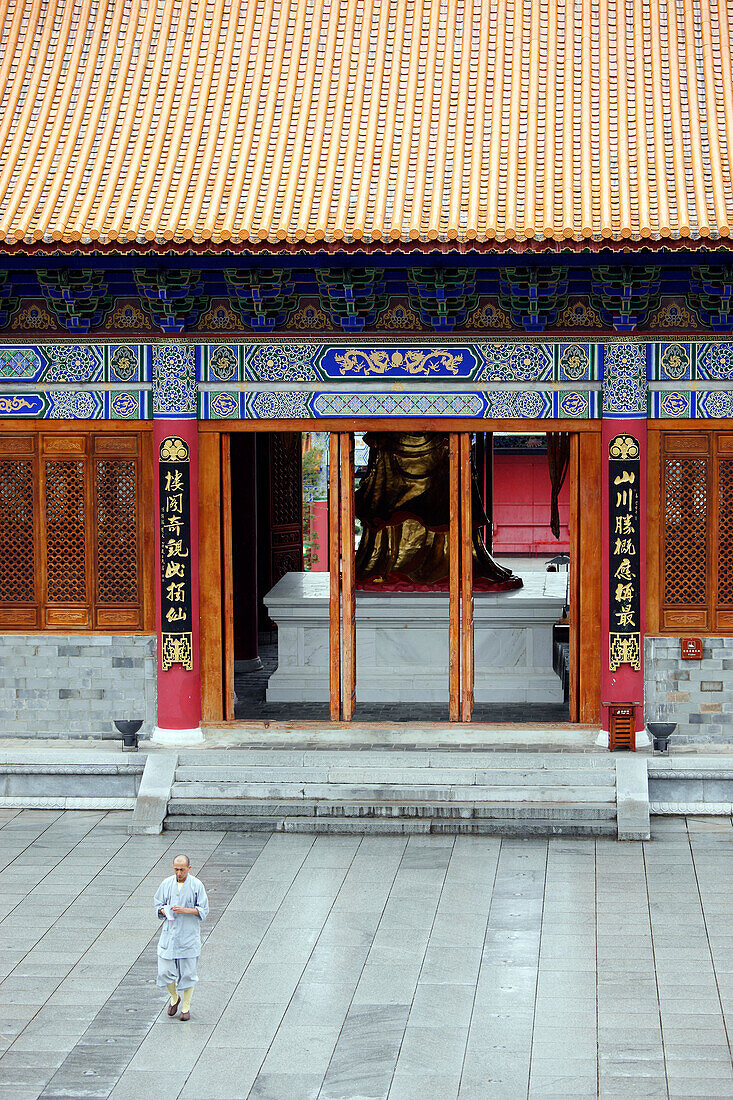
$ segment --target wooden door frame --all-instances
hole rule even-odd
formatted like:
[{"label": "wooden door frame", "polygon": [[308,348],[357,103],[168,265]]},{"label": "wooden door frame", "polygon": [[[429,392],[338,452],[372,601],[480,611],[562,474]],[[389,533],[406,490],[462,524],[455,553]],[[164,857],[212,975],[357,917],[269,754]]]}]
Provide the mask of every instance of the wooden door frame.
[{"label": "wooden door frame", "polygon": [[460,446],[458,433],[451,432],[449,436],[449,610],[448,637],[448,708],[449,722],[458,722],[460,718],[460,701],[461,677],[460,658],[461,650],[460,611],[461,575],[460,486],[461,482],[460,465]]},{"label": "wooden door frame", "polygon": [[201,713],[203,722],[220,723],[225,721],[225,684],[223,558],[223,498],[221,480],[222,433],[199,432],[199,586]]},{"label": "wooden door frame", "polygon": [[341,718],[341,613],[340,533],[340,434],[334,432],[329,435],[328,525],[329,597],[329,709],[331,722],[338,722]]},{"label": "wooden door frame", "polygon": [[[573,581],[571,560],[571,614],[575,613],[574,639],[571,633],[571,666],[575,665],[576,685],[573,690],[577,701],[577,723],[599,725],[601,716],[601,609],[602,587],[602,446],[599,420],[597,434],[577,433],[575,447],[577,454],[575,482],[576,513],[575,536],[571,535],[571,553],[575,541],[577,566],[575,572],[575,589]],[[571,436],[571,459],[573,452]],[[575,654],[572,645],[575,640]]]},{"label": "wooden door frame", "polygon": [[274,421],[199,421],[199,531],[201,676],[202,722],[206,725],[223,724],[225,711],[224,658],[225,613],[223,588],[222,469],[220,436],[234,432],[269,431],[328,431],[342,434],[356,430],[404,431],[413,430],[466,433],[480,430],[496,432],[567,431],[571,434],[570,487],[571,509],[571,554],[575,550],[576,568],[570,574],[571,637],[571,661],[570,678],[571,718],[580,724],[596,725],[600,722],[601,668],[601,499],[602,477],[601,421],[517,420],[410,420],[390,421],[368,419],[351,421],[278,420]]},{"label": "wooden door frame", "polygon": [[471,453],[471,433],[463,433],[459,437],[460,542],[461,588],[461,722],[472,722],[474,703],[474,606],[473,583],[473,489]]}]

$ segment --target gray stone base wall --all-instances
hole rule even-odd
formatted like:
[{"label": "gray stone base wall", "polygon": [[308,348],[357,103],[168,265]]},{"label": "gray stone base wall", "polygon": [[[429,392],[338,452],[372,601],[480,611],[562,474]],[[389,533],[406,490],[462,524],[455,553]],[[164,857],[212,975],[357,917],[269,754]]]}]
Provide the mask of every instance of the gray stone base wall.
[{"label": "gray stone base wall", "polygon": [[30,635],[10,634],[0,635],[0,736],[55,738],[120,737],[113,726],[116,719],[144,719],[141,736],[150,737],[156,721],[156,635],[90,635],[45,633]]},{"label": "gray stone base wall", "polygon": [[680,655],[680,637],[647,637],[645,643],[645,716],[647,721],[675,721],[678,725],[671,744],[733,744],[733,638],[703,637],[703,656],[701,660],[683,660]]}]

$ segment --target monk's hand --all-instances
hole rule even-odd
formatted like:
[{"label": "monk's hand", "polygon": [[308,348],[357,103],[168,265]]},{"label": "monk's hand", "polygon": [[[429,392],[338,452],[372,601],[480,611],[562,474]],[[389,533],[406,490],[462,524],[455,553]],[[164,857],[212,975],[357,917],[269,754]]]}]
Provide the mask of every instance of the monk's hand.
[{"label": "monk's hand", "polygon": [[176,914],[181,913],[187,913],[189,910],[184,907],[177,905],[173,905],[170,907],[172,912]]}]

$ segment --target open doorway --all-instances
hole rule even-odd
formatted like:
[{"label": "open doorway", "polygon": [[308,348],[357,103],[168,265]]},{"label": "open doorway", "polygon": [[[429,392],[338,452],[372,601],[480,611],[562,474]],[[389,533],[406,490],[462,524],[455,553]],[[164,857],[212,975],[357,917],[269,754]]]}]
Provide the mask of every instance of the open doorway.
[{"label": "open doorway", "polygon": [[[294,687],[282,689],[283,669],[288,658],[298,661],[298,638],[283,621],[270,616],[269,593],[282,594],[283,584],[291,588],[294,618],[308,574],[320,564],[319,553],[326,553],[326,570],[320,579],[328,585],[328,533],[317,530],[326,503],[314,508],[321,489],[312,481],[321,479],[320,457],[307,432],[232,433],[223,457],[229,461],[230,477],[224,479],[224,490],[229,489],[229,499],[223,502],[225,555],[230,558],[230,591],[226,595],[231,608],[231,652],[226,654],[233,689],[229,701],[229,717],[240,720],[329,720],[328,686],[320,699]],[[268,691],[269,684],[280,666],[280,691]],[[294,652],[287,651],[291,635]],[[319,657],[316,651],[301,657]]]},{"label": "open doorway", "polygon": [[[328,525],[329,433],[239,431],[222,438],[222,543],[224,555],[224,673],[228,671],[230,702],[226,717],[245,721],[322,722],[334,716],[330,705],[329,668],[329,557],[334,560],[334,524]],[[570,462],[559,496],[561,538],[544,544],[539,530],[549,522],[551,489],[546,452],[545,433],[466,434],[482,499],[492,523],[481,532],[498,561],[517,571],[537,602],[558,603],[557,614],[539,630],[529,626],[524,615],[499,634],[493,596],[474,590],[472,630],[475,656],[473,722],[550,724],[578,720],[578,656],[577,605],[579,569],[573,569],[573,547],[578,545],[578,444],[572,436]],[[375,594],[355,584],[353,593],[355,620],[355,721],[403,724],[443,722],[449,717],[448,668],[451,650],[447,591],[381,594],[379,598],[391,619],[380,635],[374,632]],[[353,434],[355,487],[364,476],[369,454],[362,433]],[[431,665],[428,622],[437,625],[445,657]],[[530,686],[524,696],[513,700],[493,688],[512,679]],[[311,608],[320,603],[319,623],[310,622],[303,587],[309,588]],[[383,669],[401,661],[406,669],[387,685]],[[352,516],[354,547],[362,534],[359,518]],[[342,532],[336,559],[343,574]],[[496,662],[500,641],[509,653]],[[420,601],[425,619],[411,613]],[[343,618],[343,589],[336,616]]]}]

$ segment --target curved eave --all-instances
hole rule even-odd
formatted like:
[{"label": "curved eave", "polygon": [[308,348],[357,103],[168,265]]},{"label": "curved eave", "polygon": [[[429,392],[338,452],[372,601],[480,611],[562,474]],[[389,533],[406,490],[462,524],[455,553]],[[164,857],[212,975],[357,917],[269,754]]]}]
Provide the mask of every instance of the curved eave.
[{"label": "curved eave", "polygon": [[729,238],[674,239],[654,240],[645,238],[638,240],[566,241],[486,242],[372,242],[300,242],[296,244],[263,242],[242,244],[185,241],[181,242],[108,243],[61,242],[7,245],[0,243],[0,256],[81,256],[96,255],[165,256],[188,255],[267,256],[290,255],[355,255],[390,254],[406,256],[435,254],[460,255],[594,254],[624,254],[646,252],[676,253],[681,252],[708,252],[733,253],[733,241]]}]

